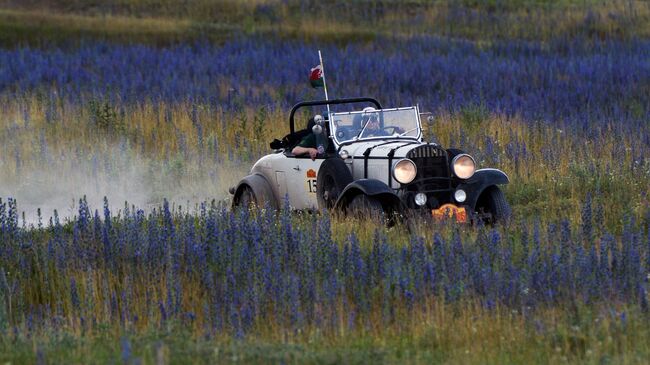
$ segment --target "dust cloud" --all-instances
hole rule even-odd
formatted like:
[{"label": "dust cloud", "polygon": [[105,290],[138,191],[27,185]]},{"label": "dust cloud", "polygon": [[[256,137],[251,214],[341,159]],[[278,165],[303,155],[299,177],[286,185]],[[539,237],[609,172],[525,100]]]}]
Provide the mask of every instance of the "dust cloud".
[{"label": "dust cloud", "polygon": [[148,212],[162,205],[165,198],[175,207],[191,211],[199,207],[200,203],[215,200],[229,204],[231,197],[227,189],[248,173],[250,163],[236,163],[211,160],[207,161],[189,162],[178,159],[170,161],[161,161],[134,155],[132,151],[124,152],[117,148],[108,153],[104,152],[92,156],[63,159],[54,157],[42,164],[37,164],[32,167],[22,167],[12,174],[0,174],[0,197],[5,201],[9,198],[16,199],[20,216],[20,225],[24,222],[28,225],[38,225],[38,208],[46,225],[56,210],[62,223],[77,216],[79,200],[85,196],[91,211],[98,210],[102,214],[104,196],[108,199],[110,209],[114,213],[128,205]]}]

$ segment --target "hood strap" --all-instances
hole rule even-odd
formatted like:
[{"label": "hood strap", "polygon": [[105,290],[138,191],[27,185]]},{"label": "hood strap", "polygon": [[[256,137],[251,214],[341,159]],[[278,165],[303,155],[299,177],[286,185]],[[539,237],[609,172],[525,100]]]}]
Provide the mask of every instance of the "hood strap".
[{"label": "hood strap", "polygon": [[364,178],[368,179],[368,158],[371,152],[374,147],[370,147],[366,149],[363,154],[364,158]]}]

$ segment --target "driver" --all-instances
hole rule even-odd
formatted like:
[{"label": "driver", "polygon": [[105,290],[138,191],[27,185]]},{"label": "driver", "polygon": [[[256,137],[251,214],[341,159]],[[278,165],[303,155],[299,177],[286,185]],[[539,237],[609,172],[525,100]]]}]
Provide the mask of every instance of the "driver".
[{"label": "driver", "polygon": [[363,110],[361,125],[362,129],[365,125],[365,128],[361,136],[362,137],[388,136],[389,135],[385,130],[380,127],[379,113],[372,107],[368,107]]}]

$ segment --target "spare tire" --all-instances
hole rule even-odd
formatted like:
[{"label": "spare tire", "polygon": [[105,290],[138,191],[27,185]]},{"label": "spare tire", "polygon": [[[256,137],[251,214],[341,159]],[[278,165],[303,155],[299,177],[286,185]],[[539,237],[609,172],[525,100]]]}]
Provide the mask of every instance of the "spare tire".
[{"label": "spare tire", "polygon": [[342,159],[338,158],[331,158],[325,160],[320,167],[317,176],[317,198],[319,209],[332,209],[340,194],[348,184],[352,182],[353,180],[351,172]]}]

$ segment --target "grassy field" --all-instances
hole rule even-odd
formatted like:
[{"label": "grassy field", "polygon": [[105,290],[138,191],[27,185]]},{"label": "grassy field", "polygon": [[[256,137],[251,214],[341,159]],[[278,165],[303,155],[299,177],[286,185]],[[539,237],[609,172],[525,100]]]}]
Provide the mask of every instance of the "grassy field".
[{"label": "grassy field", "polygon": [[[0,1],[0,323],[0,362],[5,363],[459,363],[646,363],[650,357],[648,298],[650,266],[650,5],[644,1],[305,1],[184,1],[120,0],[102,1]],[[230,211],[228,189],[246,174],[254,160],[269,152],[267,143],[288,133],[288,109],[297,100],[321,98],[321,91],[308,88],[307,71],[317,63],[316,50],[323,49],[332,96],[371,95],[392,106],[418,104],[436,117],[433,126],[426,126],[425,139],[468,150],[480,165],[504,170],[512,182],[503,188],[514,213],[510,223],[493,227],[467,227],[419,221],[411,235],[402,225],[392,228],[319,214]]]},{"label": "grassy field", "polygon": [[581,312],[577,318],[573,313],[553,311],[539,315],[541,319],[531,320],[509,311],[485,311],[470,305],[454,309],[436,306],[418,327],[405,330],[385,329],[381,334],[353,331],[328,339],[316,332],[268,340],[251,338],[244,341],[228,339],[208,339],[188,333],[185,327],[171,324],[162,329],[137,334],[127,331],[116,334],[108,328],[80,336],[52,332],[33,337],[4,340],[0,345],[3,354],[0,359],[13,363],[85,363],[89,362],[102,363],[120,362],[129,363],[202,363],[321,364],[406,363],[421,364],[442,363],[463,364],[472,363],[493,364],[516,363],[589,363],[644,364],[649,356],[648,341],[647,315],[631,312],[599,314],[589,311]]},{"label": "grassy field", "polygon": [[379,36],[394,36],[406,38],[415,35],[427,34],[489,42],[496,40],[515,39],[546,41],[566,37],[583,37],[591,39],[646,37],[650,35],[650,5],[644,1],[623,0],[603,1],[596,0],[580,1],[423,1],[364,0],[351,2],[343,1],[270,1],[194,0],[180,6],[174,1],[104,1],[100,2],[67,0],[51,1],[4,1],[0,2],[0,44],[7,46],[18,44],[42,45],[75,43],[82,39],[145,43],[162,45],[187,41],[206,40],[223,42],[233,36],[254,35],[306,40],[345,43],[362,41],[371,42]]},{"label": "grassy field", "polygon": [[523,222],[494,229],[434,225],[409,238],[400,226],[386,231],[367,222],[350,222],[326,217],[268,212],[231,212],[219,206],[203,207],[197,212],[164,206],[149,215],[127,206],[113,214],[107,206],[95,216],[81,200],[75,220],[60,224],[58,217],[41,228],[20,229],[12,201],[2,205],[2,252],[0,331],[0,360],[10,362],[131,362],[157,363],[212,362],[365,363],[369,360],[382,363],[516,363],[525,362],[644,363],[648,355],[648,297],[645,288],[650,248],[644,238],[647,231],[628,225],[620,236],[585,228],[594,222],[583,212],[580,228],[558,222],[543,226]]},{"label": "grassy field", "polygon": [[[89,122],[97,111],[69,106],[55,109],[54,113],[62,117],[56,123],[48,122],[43,105],[35,98],[26,102],[6,102],[5,115],[16,123],[7,125],[0,137],[3,142],[2,185],[12,188],[22,207],[32,216],[38,206],[48,215],[55,209],[74,208],[74,198],[86,194],[94,206],[99,206],[104,195],[110,196],[114,202],[128,201],[141,207],[156,206],[166,197],[191,206],[201,201],[230,198],[226,191],[246,175],[252,163],[268,151],[268,142],[288,132],[287,115],[279,110],[270,113],[255,127],[256,110],[248,108],[232,116],[206,106],[197,111],[198,125],[192,121],[192,105],[177,105],[166,112],[174,123],[164,122],[165,116],[148,104],[126,113],[116,129],[106,126],[98,132],[96,123]],[[582,205],[589,194],[593,205],[605,210],[602,228],[621,233],[624,215],[632,215],[642,223],[649,211],[648,191],[649,167],[643,153],[648,148],[637,136],[609,130],[615,127],[606,123],[594,137],[594,131],[563,130],[554,125],[529,124],[521,120],[468,109],[456,114],[438,113],[435,124],[427,132],[427,138],[434,138],[444,146],[463,146],[477,158],[480,166],[488,166],[506,170],[513,183],[504,188],[517,220],[534,218],[546,223],[565,217],[575,226],[579,226]],[[21,121],[23,111],[29,114],[29,122]],[[553,145],[552,158],[547,149],[549,143]]]}]

